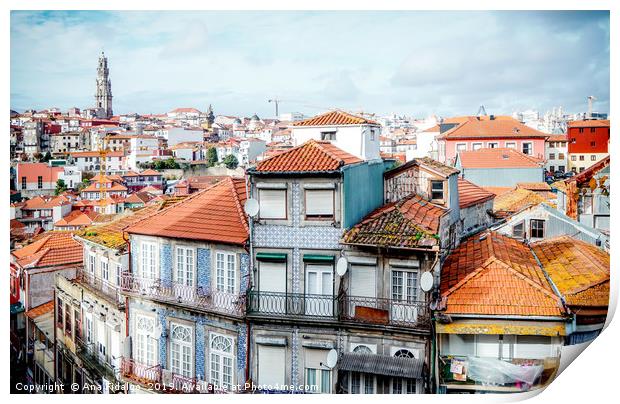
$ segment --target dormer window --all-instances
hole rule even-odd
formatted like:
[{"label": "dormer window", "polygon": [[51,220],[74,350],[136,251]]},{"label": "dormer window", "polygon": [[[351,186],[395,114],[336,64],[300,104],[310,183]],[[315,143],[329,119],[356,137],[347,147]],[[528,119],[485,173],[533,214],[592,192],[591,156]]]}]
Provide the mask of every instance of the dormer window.
[{"label": "dormer window", "polygon": [[442,200],[443,202],[444,196],[444,181],[431,181],[431,199],[434,200]]},{"label": "dormer window", "polygon": [[321,140],[335,141],[336,139],[336,131],[329,131],[325,132],[321,132]]}]

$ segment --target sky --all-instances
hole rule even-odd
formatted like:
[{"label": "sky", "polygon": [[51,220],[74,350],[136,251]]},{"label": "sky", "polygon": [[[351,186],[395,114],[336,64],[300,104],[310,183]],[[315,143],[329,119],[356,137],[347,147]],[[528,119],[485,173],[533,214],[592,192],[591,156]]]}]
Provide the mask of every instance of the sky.
[{"label": "sky", "polygon": [[107,54],[112,84],[114,113],[163,113],[178,107],[195,107],[204,112],[211,103],[216,114],[269,117],[275,116],[274,104],[267,100],[280,99],[280,112],[300,112],[311,116],[333,108],[382,114],[394,113],[413,117],[475,115],[482,104],[488,113],[497,115],[532,109],[544,112],[560,105],[568,112],[584,112],[587,108],[586,96],[596,96],[594,111],[609,112],[610,82],[610,28],[608,11],[459,11],[329,11],[323,12],[173,11],[57,11],[51,12],[11,11],[11,108],[18,111],[48,108],[93,107],[97,62],[101,50]]}]

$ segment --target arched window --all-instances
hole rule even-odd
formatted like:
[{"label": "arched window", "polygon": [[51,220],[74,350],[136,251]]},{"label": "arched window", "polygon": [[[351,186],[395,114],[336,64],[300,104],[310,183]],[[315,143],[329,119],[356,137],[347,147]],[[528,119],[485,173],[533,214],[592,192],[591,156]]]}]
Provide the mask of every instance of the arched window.
[{"label": "arched window", "polygon": [[193,361],[194,355],[193,351],[194,347],[192,335],[193,334],[192,329],[188,326],[172,323],[170,324],[171,346],[171,359],[170,368],[172,372],[187,377],[193,377]]},{"label": "arched window", "polygon": [[358,345],[353,349],[353,353],[367,354],[371,354],[373,353],[371,349],[368,346],[364,345]]},{"label": "arched window", "polygon": [[399,349],[394,353],[394,357],[410,358],[412,359],[415,357],[413,353],[410,350],[406,349]]},{"label": "arched window", "polygon": [[212,333],[210,335],[210,381],[216,389],[222,388],[229,389],[233,383],[233,364],[234,360],[233,349],[233,339],[223,335]]}]

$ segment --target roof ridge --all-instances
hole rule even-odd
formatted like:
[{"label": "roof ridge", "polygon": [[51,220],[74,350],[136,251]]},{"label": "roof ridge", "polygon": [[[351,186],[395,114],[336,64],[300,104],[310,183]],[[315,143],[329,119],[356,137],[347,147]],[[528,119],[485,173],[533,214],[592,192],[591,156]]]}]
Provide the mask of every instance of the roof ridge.
[{"label": "roof ridge", "polygon": [[[323,147],[322,145],[327,144],[325,143],[320,143],[312,138],[311,142],[312,140],[316,146],[317,147],[324,153],[328,156],[337,161],[341,167],[345,161],[341,158],[337,156],[330,151]],[[332,144],[328,142],[331,146]]]},{"label": "roof ridge", "polygon": [[[237,208],[238,213],[241,218],[241,223],[249,234],[249,226],[247,222],[247,218],[244,210],[242,209],[237,190],[236,191],[235,181],[232,177],[228,177],[228,179],[223,181],[228,181],[231,190],[233,195],[233,199]],[[238,180],[242,180],[239,177]],[[246,197],[247,200],[247,194]]]}]

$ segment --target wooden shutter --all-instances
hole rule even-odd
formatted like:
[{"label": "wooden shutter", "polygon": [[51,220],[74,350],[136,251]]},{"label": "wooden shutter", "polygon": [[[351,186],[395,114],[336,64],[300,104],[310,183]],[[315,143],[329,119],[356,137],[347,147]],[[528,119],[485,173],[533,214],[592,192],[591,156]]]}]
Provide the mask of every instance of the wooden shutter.
[{"label": "wooden shutter", "polygon": [[285,370],[286,366],[285,353],[285,348],[283,347],[258,345],[258,384],[275,386],[276,384],[283,385],[285,381]]}]

